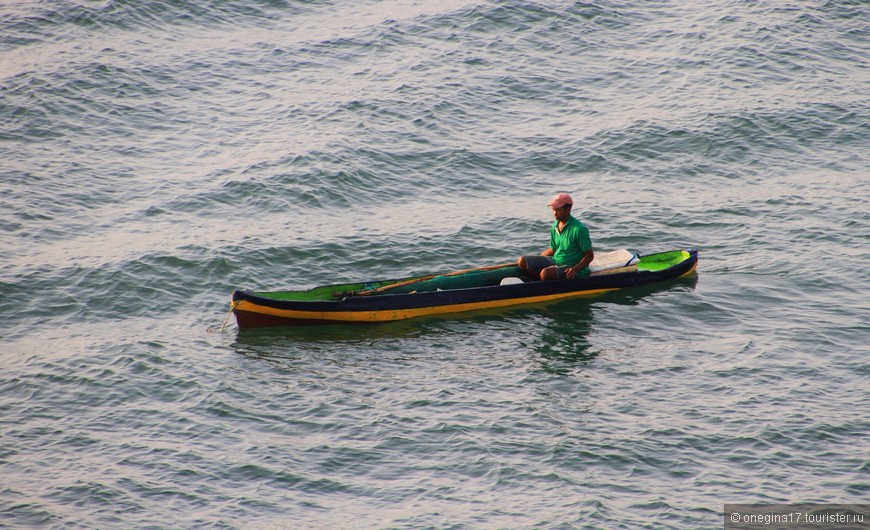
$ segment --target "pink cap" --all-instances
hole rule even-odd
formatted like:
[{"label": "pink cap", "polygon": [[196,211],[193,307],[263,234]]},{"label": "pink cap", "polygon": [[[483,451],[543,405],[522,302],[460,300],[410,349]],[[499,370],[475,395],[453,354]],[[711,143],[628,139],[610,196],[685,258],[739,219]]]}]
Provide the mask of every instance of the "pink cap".
[{"label": "pink cap", "polygon": [[560,193],[555,195],[548,205],[549,207],[554,208],[560,208],[567,204],[568,205],[573,205],[573,201],[570,195],[566,193]]}]

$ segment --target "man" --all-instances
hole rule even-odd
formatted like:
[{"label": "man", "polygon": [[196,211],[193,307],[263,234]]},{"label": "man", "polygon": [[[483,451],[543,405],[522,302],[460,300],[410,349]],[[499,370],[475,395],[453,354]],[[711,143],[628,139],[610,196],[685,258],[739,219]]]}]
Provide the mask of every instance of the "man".
[{"label": "man", "polygon": [[589,275],[589,264],[594,260],[594,255],[588,229],[578,220],[571,215],[573,200],[567,193],[559,193],[549,203],[555,219],[551,228],[549,247],[539,255],[524,255],[518,259],[517,264],[529,278],[545,280],[568,279]]}]

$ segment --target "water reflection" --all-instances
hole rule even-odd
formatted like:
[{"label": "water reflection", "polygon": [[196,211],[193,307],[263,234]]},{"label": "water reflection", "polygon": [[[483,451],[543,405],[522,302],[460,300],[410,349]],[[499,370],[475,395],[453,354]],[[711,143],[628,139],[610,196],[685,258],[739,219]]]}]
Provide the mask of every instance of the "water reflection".
[{"label": "water reflection", "polygon": [[597,355],[588,342],[588,335],[592,327],[593,319],[593,302],[588,299],[559,302],[547,307],[542,313],[539,322],[539,331],[530,338],[533,342],[528,346],[536,355],[541,367],[546,373],[565,374],[577,366],[593,361]]},{"label": "water reflection", "polygon": [[369,325],[321,325],[276,327],[238,330],[236,337],[231,346],[238,353],[248,357],[264,360],[282,365],[314,354],[325,361],[340,363],[349,362],[354,352],[388,348],[387,342],[405,339],[414,340],[426,331],[421,322],[411,320]]},{"label": "water reflection", "polygon": [[641,300],[656,293],[676,289],[694,289],[697,282],[697,275],[660,284],[616,291],[595,297],[568,300],[548,305],[540,311],[542,317],[539,321],[541,329],[533,338],[530,349],[537,354],[541,368],[545,372],[564,375],[583,365],[593,362],[600,352],[589,343],[588,334],[593,328],[595,307],[604,304],[638,305]]}]

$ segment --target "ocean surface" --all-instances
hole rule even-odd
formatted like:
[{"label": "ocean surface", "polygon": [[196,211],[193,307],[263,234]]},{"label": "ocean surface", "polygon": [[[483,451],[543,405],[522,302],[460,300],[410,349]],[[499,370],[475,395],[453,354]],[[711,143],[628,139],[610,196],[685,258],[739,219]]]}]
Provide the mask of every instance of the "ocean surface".
[{"label": "ocean surface", "polygon": [[[856,503],[870,499],[870,85],[870,4],[863,0],[505,1],[456,0],[5,0],[0,9],[0,528],[475,529],[479,528],[721,529],[724,503]],[[570,192],[599,252],[625,247],[640,254],[691,246],[701,250],[697,277],[590,299],[369,326],[239,330],[231,318],[221,333],[233,289],[295,289],[500,264],[546,248],[552,194]]]}]

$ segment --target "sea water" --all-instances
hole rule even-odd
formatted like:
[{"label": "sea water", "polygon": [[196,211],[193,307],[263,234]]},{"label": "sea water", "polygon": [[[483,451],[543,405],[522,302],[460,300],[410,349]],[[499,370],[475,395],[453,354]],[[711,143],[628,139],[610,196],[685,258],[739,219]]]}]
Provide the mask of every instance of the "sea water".
[{"label": "sea water", "polygon": [[[861,1],[573,1],[11,0],[0,5],[0,471],[0,527],[21,528],[721,528],[724,503],[859,502],[870,496],[870,406],[868,344],[870,101],[868,3]],[[370,326],[239,331],[231,320],[219,334],[233,289],[283,289],[400,277],[503,263],[545,249],[552,215],[546,204],[555,192],[570,192],[597,249],[646,253],[689,247],[701,250],[697,277],[600,298]]]}]

